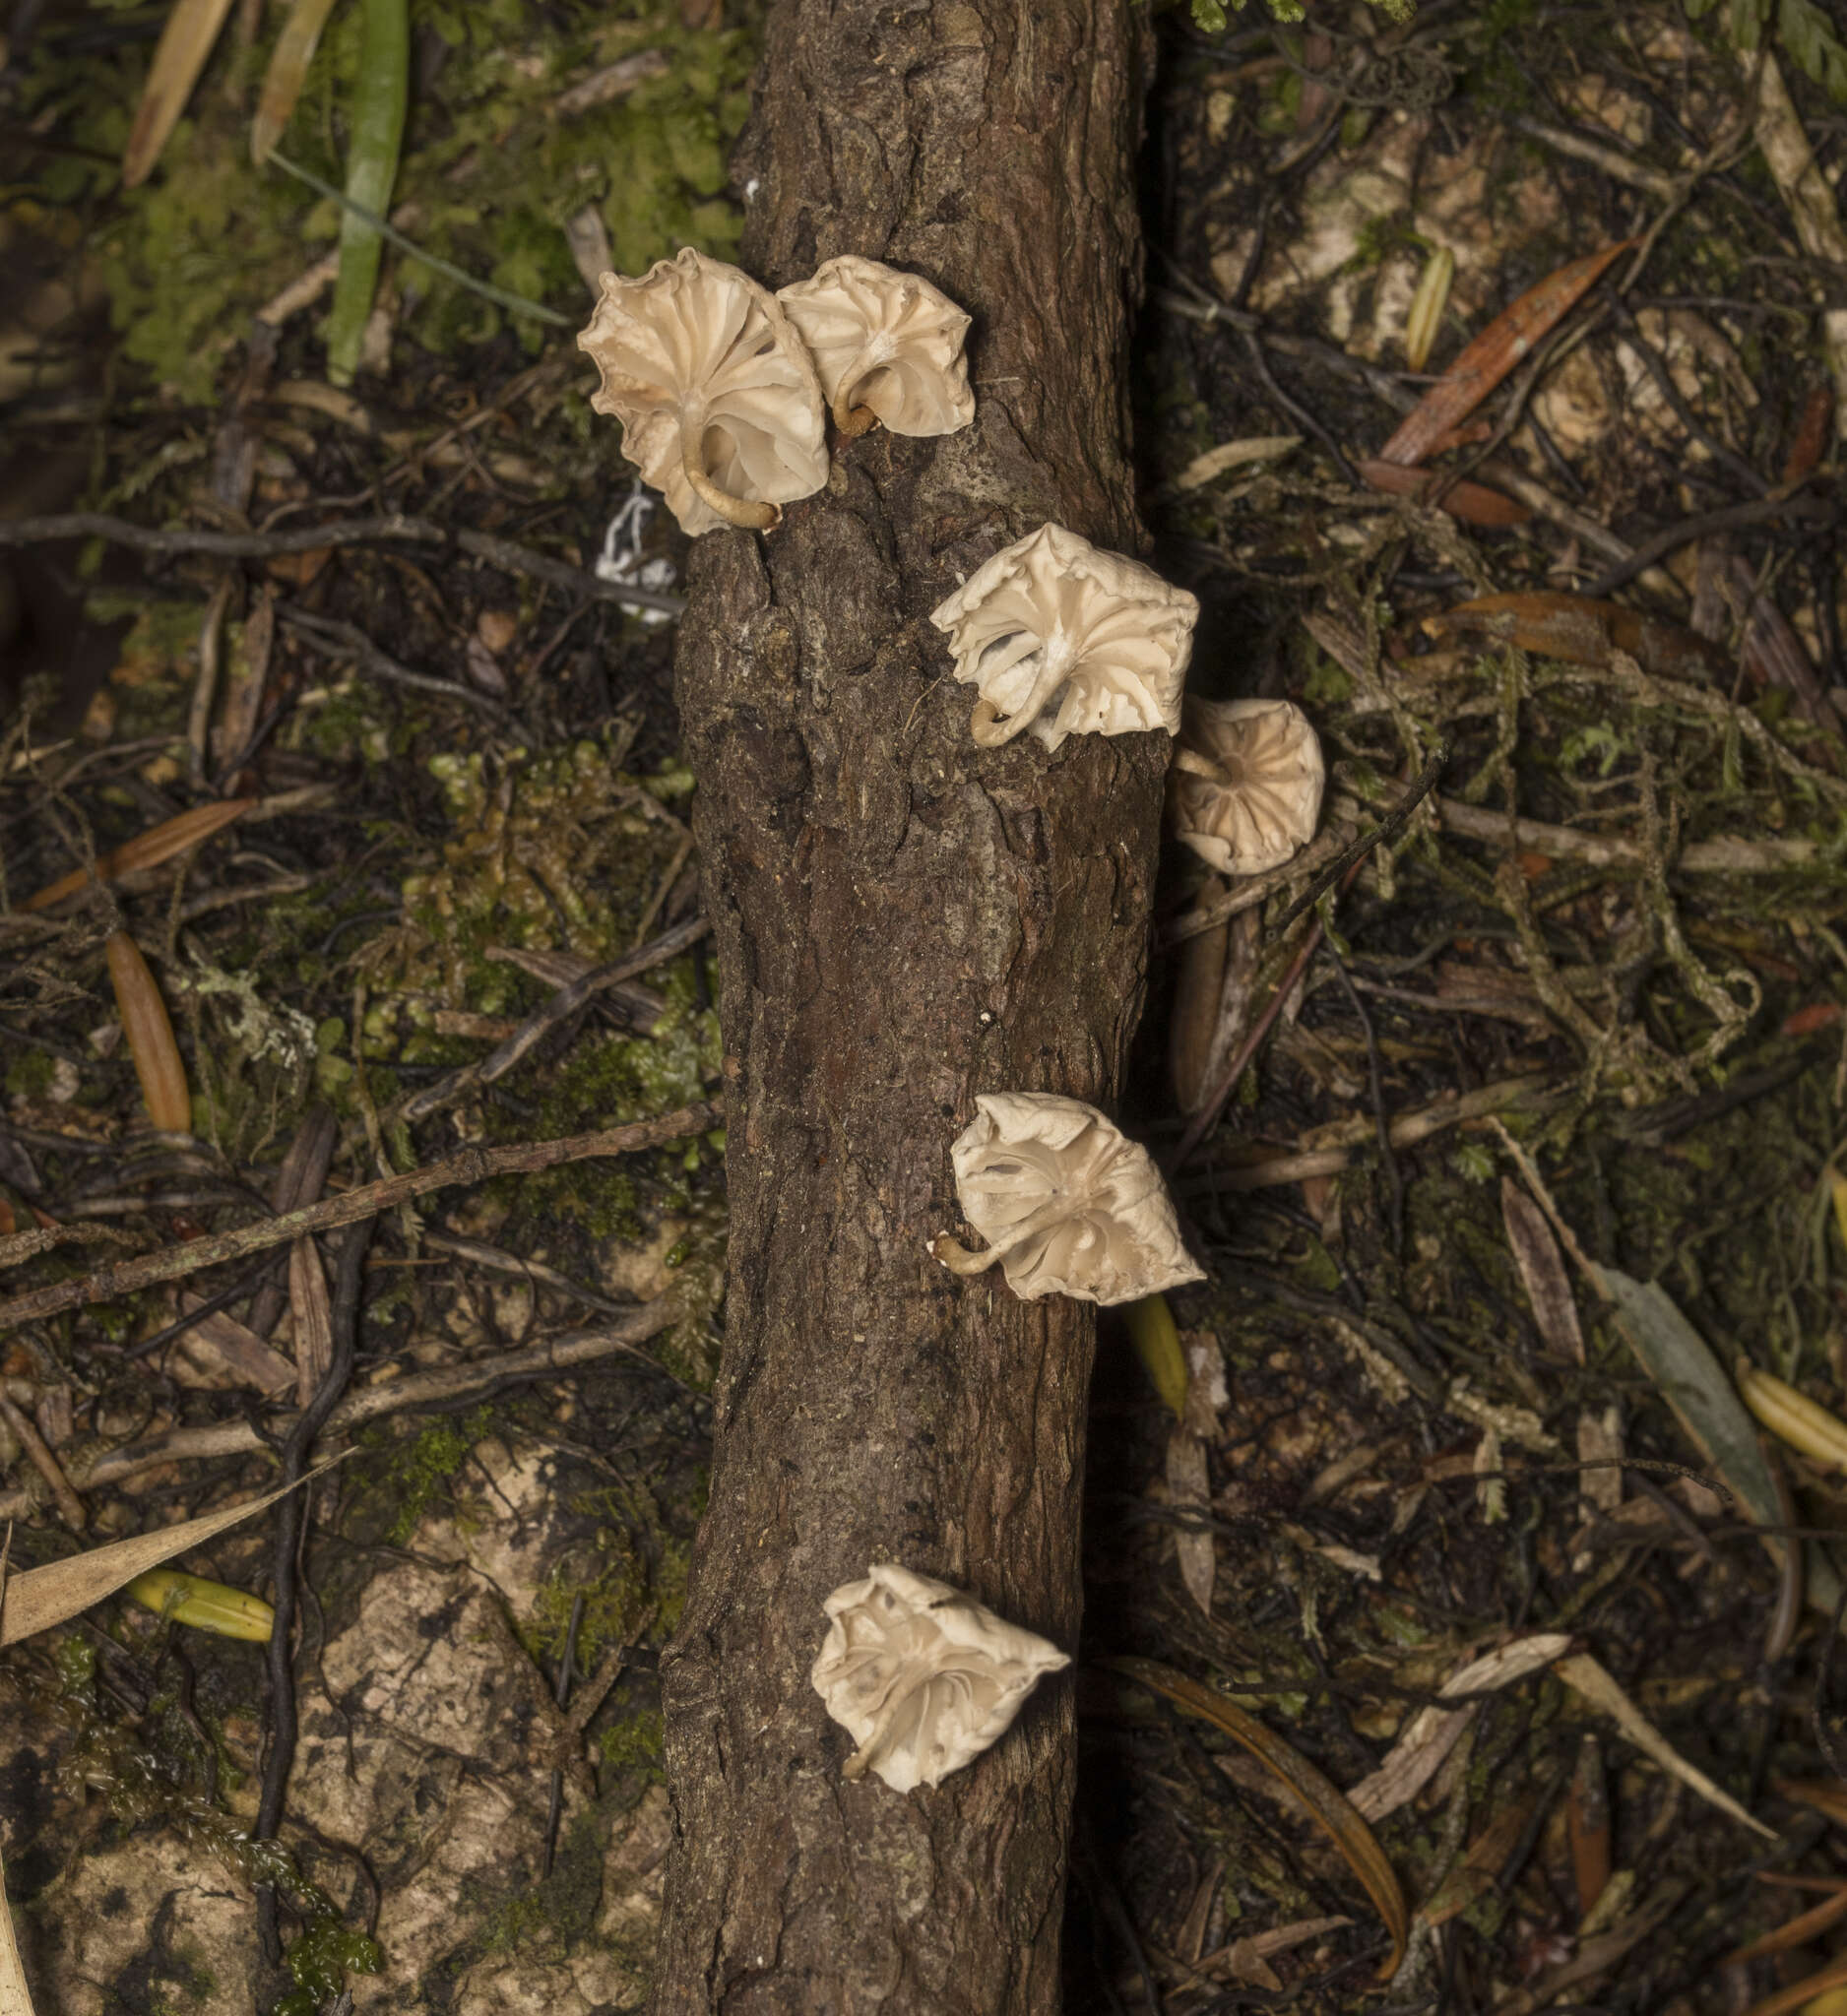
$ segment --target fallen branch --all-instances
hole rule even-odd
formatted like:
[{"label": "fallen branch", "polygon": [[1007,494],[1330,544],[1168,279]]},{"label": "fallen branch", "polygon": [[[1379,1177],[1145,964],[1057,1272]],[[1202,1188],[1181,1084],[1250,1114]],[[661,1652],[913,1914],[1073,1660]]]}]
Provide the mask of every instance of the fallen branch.
[{"label": "fallen branch", "polygon": [[[588,1331],[571,1332],[526,1349],[381,1382],[349,1395],[330,1415],[322,1431],[324,1435],[345,1433],[391,1415],[470,1397],[501,1384],[568,1370],[624,1352],[665,1375],[665,1368],[637,1347],[672,1325],[680,1311],[664,1295],[639,1307],[623,1321]],[[104,1452],[87,1467],[67,1461],[67,1475],[84,1489],[93,1490],[167,1464],[249,1454],[274,1449],[248,1418],[202,1427],[189,1427]],[[0,1520],[28,1516],[33,1509],[32,1494],[25,1489],[0,1494]],[[293,1410],[266,1418],[266,1427],[271,1436],[286,1435],[298,1418]]]},{"label": "fallen branch", "polygon": [[586,598],[629,603],[678,616],[685,608],[683,598],[601,579],[593,573],[506,538],[395,514],[281,533],[230,533],[184,529],[160,530],[100,513],[71,513],[0,523],[0,548],[76,538],[99,538],[158,555],[201,554],[228,559],[258,558],[374,543],[404,543],[450,546],[515,574],[525,575]]},{"label": "fallen branch", "polygon": [[0,1302],[0,1330],[85,1304],[110,1299],[312,1233],[350,1225],[417,1197],[449,1187],[473,1187],[497,1174],[534,1172],[577,1161],[638,1152],[707,1130],[720,1122],[718,1107],[703,1102],[650,1120],[551,1141],[467,1150],[442,1162],[352,1189],[310,1206],[107,1267],[82,1278]]}]

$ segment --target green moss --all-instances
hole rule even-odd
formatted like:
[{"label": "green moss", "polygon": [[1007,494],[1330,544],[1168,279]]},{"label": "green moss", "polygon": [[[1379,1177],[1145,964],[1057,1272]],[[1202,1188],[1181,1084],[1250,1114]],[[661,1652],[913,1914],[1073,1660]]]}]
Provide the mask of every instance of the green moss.
[{"label": "green moss", "polygon": [[[430,81],[414,105],[394,203],[411,207],[415,242],[506,289],[576,313],[583,291],[561,225],[587,204],[601,210],[619,270],[636,273],[687,243],[724,257],[734,248],[741,220],[726,190],[726,158],[745,116],[756,28],[689,32],[672,5],[594,6],[584,0],[541,8],[528,0],[431,1],[418,11]],[[241,55],[225,34],[156,173],[141,189],[121,192],[115,169],[146,76],[148,44],[130,44],[109,64],[60,53],[51,37],[37,42],[24,111],[104,158],[55,157],[40,169],[36,194],[52,206],[107,202],[108,224],[93,241],[124,354],[193,401],[208,396],[218,367],[257,307],[300,274],[304,256],[332,243],[340,213],[279,168],[251,165],[244,93],[232,72],[251,80],[270,57],[268,41]],[[280,150],[335,184],[343,183],[349,112],[361,56],[360,9],[335,11]],[[497,337],[509,321],[502,310],[407,255],[387,249],[386,286],[402,292],[414,339],[443,352]],[[605,103],[562,117],[554,107],[563,89],[598,68],[643,50],[660,52],[663,70]],[[512,318],[518,336],[535,346],[543,331],[532,318]]]},{"label": "green moss", "polygon": [[638,1773],[645,1783],[665,1782],[665,1718],[659,1710],[641,1709],[603,1731],[598,1739],[599,1754],[605,1767],[612,1773]]},{"label": "green moss", "polygon": [[48,1092],[55,1077],[54,1061],[48,1052],[22,1044],[8,1060],[4,1081],[6,1093],[14,1096],[38,1097]]},{"label": "green moss", "polygon": [[425,1513],[465,1464],[472,1449],[490,1432],[492,1410],[478,1406],[464,1418],[433,1421],[408,1439],[397,1439],[385,1427],[370,1431],[360,1439],[363,1447],[382,1456],[382,1482],[392,1505],[385,1538],[394,1545],[407,1545]]}]

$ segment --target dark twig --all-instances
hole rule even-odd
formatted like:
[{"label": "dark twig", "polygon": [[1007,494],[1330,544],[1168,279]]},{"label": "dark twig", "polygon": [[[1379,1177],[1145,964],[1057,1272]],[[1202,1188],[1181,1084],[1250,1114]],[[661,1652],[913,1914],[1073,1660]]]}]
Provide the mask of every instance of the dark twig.
[{"label": "dark twig", "polygon": [[1295,920],[1312,907],[1377,846],[1397,837],[1418,805],[1434,787],[1448,761],[1451,746],[1446,742],[1437,744],[1402,797],[1371,831],[1360,835],[1319,873],[1274,927],[1273,935],[1280,936]]},{"label": "dark twig", "polygon": [[549,1031],[573,1016],[595,996],[675,957],[703,938],[711,926],[702,914],[679,924],[642,947],[585,975],[561,988],[478,1064],[468,1066],[420,1092],[404,1106],[404,1118],[414,1122],[456,1103],[481,1086],[493,1083],[517,1065]]},{"label": "dark twig", "polygon": [[354,656],[365,672],[388,683],[440,696],[472,708],[496,724],[504,725],[509,718],[505,710],[486,695],[439,675],[419,672],[395,660],[354,625],[312,614],[288,603],[277,605],[276,619],[301,634],[313,650],[325,657]]},{"label": "dark twig", "polygon": [[1832,506],[1819,499],[1773,493],[1756,502],[1731,506],[1684,519],[1656,534],[1581,591],[1587,598],[1606,598],[1669,553],[1707,536],[1782,519],[1813,523],[1835,520],[1838,514]]},{"label": "dark twig", "polygon": [[[296,1558],[302,1528],[302,1493],[292,1490],[279,1503],[273,1555],[274,1624],[268,1647],[270,1738],[253,1840],[274,1839],[280,1823],[297,1736],[291,1644],[296,1589]],[[293,1485],[305,1473],[309,1451],[351,1377],[359,1323],[365,1256],[375,1221],[369,1217],[353,1224],[342,1245],[332,1299],[332,1356],[324,1379],[290,1430],[282,1449],[282,1482]],[[257,1886],[259,1931],[268,1964],[279,1967],[283,1955],[277,1929],[275,1885]]]},{"label": "dark twig", "polygon": [[[576,1647],[586,1600],[581,1589],[574,1597],[565,1642],[555,1683],[554,1700],[560,1715],[568,1706],[576,1655]],[[541,1865],[541,1879],[549,1877],[553,1865],[561,1815],[564,1782],[562,1763],[554,1764],[551,1772],[547,1822]]]},{"label": "dark twig", "polygon": [[0,1335],[9,1326],[114,1297],[316,1232],[347,1226],[441,1188],[476,1186],[498,1173],[530,1173],[575,1161],[636,1152],[700,1133],[719,1123],[719,1108],[703,1101],[648,1121],[548,1141],[465,1151],[442,1162],[356,1188],[314,1205],[101,1269],[89,1276],[20,1296],[0,1305]]},{"label": "dark twig", "polygon": [[94,536],[159,555],[202,554],[224,558],[262,558],[320,549],[388,543],[451,546],[512,574],[524,575],[583,598],[635,604],[676,615],[684,612],[685,598],[626,584],[605,582],[588,571],[509,539],[395,514],[281,533],[228,533],[184,529],[160,530],[100,513],[74,513],[0,522],[0,547]]},{"label": "dark twig", "polygon": [[1331,959],[1337,976],[1360,1022],[1368,1052],[1369,1090],[1381,1166],[1386,1178],[1390,1202],[1389,1221],[1390,1249],[1394,1258],[1402,1257],[1404,1183],[1392,1147],[1390,1121],[1384,1103],[1380,1058],[1374,1028],[1343,960],[1334,952]]}]

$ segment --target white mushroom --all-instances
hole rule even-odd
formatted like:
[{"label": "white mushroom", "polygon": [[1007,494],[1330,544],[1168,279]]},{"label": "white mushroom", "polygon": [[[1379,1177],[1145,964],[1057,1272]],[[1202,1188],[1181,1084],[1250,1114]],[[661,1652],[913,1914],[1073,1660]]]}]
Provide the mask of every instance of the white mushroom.
[{"label": "white mushroom", "polygon": [[931,613],[931,622],[948,633],[958,681],[976,686],[980,695],[971,724],[974,739],[984,747],[1002,744],[1029,726],[1050,751],[1074,732],[1120,734],[1158,727],[1177,734],[1180,722],[1180,695],[1198,609],[1196,598],[1133,560],[1098,548],[1058,525],[1051,524],[993,555]]},{"label": "white mushroom", "polygon": [[623,452],[651,486],[661,489],[683,530],[695,536],[727,524],[768,531],[780,521],[780,504],[812,494],[826,482],[829,468],[820,386],[802,344],[775,297],[738,270],[688,248],[636,280],[605,272],[597,310],[577,342],[598,365],[602,382],[591,404],[624,424]]},{"label": "white mushroom", "polygon": [[1132,1300],[1204,1278],[1181,1244],[1174,1208],[1152,1159],[1098,1110],[1074,1099],[1040,1092],[978,1095],[978,1115],[950,1150],[958,1199],[965,1217],[987,1243],[987,1250],[975,1254],[944,1232],[930,1243],[936,1259],[959,1275],[975,1275],[998,1261],[1010,1289],[1025,1300],[1058,1292],[1108,1305]]},{"label": "white mushroom", "polygon": [[1305,713],[1287,701],[1249,699],[1220,703],[1188,700],[1170,783],[1171,816],[1176,835],[1220,873],[1235,876],[1256,874],[1284,864],[1314,836],[1324,788],[1324,765],[1318,739]]},{"label": "white mushroom", "polygon": [[830,1626],[810,1677],[831,1718],[847,1730],[859,1746],[843,1768],[846,1778],[859,1779],[869,1769],[897,1792],[937,1785],[1002,1736],[1040,1676],[1069,1665],[1068,1656],[1035,1634],[1004,1621],[965,1593],[893,1564],[872,1566],[866,1579],[841,1586],[824,1601]]},{"label": "white mushroom", "polygon": [[778,296],[811,352],[838,427],[851,438],[881,421],[892,433],[931,437],[955,432],[971,423],[975,410],[962,344],[971,318],[927,281],[856,254],[828,259],[810,279],[780,290]]}]

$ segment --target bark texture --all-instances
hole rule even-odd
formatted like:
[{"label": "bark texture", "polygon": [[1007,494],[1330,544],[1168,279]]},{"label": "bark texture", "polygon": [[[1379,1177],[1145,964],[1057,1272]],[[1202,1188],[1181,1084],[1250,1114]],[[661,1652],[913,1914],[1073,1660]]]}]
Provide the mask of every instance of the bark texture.
[{"label": "bark texture", "polygon": [[663,1667],[675,1827],[657,1975],[661,2012],[1016,2012],[1053,2010],[1076,1735],[1069,1674],[1044,1684],[1009,1736],[972,1769],[909,1797],[839,1774],[852,1745],[808,1684],[828,1592],[885,1558],[951,1582],[1073,1651],[1080,1609],[1079,1507],[1093,1311],[1062,1299],[1023,1305],[992,1275],[960,1284],[926,1253],[929,1234],[958,1224],[947,1151],[982,1090],[1046,1089],[1110,1105],[1140,1001],[1167,736],[1074,737],[1052,758],[1029,738],[984,753],[928,610],[989,553],[1053,518],[1105,546],[1135,549],[1124,395],[1127,311],[1140,260],[1133,195],[1141,27],[1124,0],[778,0],[745,165],[752,199],[742,264],[776,287],[848,251],[922,272],[972,312],[976,425],[943,441],[873,435],[836,446],[832,480],[769,536],[715,533],[697,541],[676,670],[727,1030],[732,1275],[712,1488],[683,1627]]}]

